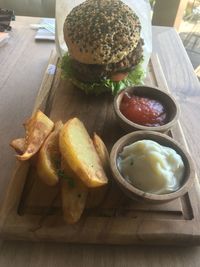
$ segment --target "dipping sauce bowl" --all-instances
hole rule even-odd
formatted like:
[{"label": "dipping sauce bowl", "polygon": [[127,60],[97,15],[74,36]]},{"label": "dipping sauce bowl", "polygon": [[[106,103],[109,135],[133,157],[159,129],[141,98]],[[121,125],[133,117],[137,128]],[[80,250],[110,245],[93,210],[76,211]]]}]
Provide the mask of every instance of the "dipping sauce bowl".
[{"label": "dipping sauce bowl", "polygon": [[[155,87],[143,86],[135,86],[124,89],[117,94],[114,99],[114,108],[116,116],[120,126],[127,132],[131,132],[136,130],[153,131],[164,133],[171,129],[178,119],[180,113],[178,105],[175,99],[169,94]],[[149,102],[152,100],[161,104],[164,108],[166,115],[163,125],[157,125],[153,126],[142,125],[137,122],[132,121],[123,114],[121,110],[121,106],[124,100],[123,98],[128,96],[127,95],[131,96],[135,96],[139,98],[147,98],[144,100],[149,100]],[[140,116],[143,116],[142,112],[146,113],[147,116],[149,116],[151,112],[146,111],[146,106],[143,111],[140,107],[133,109],[133,112],[138,113],[140,112]],[[153,106],[152,104],[151,102],[151,106]]]},{"label": "dipping sauce bowl", "polygon": [[[195,177],[194,166],[191,158],[187,151],[186,151],[175,141],[170,137],[164,134],[151,131],[137,131],[128,134],[119,139],[114,145],[111,151],[110,158],[110,163],[113,177],[124,193],[129,197],[135,200],[160,204],[161,203],[167,202],[180,197],[187,193],[190,188],[193,184]],[[181,181],[179,188],[172,192],[168,193],[158,194],[146,192],[142,190],[135,187],[131,182],[126,179],[120,171],[119,167],[118,160],[124,148],[125,147],[140,140],[151,140],[157,142],[159,145],[173,149],[181,158],[183,163],[184,169],[183,175]],[[147,168],[147,165],[143,164],[141,168]],[[133,179],[136,174],[133,173]]]}]

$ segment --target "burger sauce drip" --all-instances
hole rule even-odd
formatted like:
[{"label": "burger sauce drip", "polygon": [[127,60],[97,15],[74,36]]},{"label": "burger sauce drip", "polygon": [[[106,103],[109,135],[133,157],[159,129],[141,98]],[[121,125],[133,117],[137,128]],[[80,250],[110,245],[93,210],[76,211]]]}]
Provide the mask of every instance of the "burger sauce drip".
[{"label": "burger sauce drip", "polygon": [[158,101],[150,98],[133,95],[131,95],[126,92],[124,95],[120,105],[120,110],[123,115],[128,119],[133,122],[144,126],[160,126],[166,123],[166,119],[167,115],[166,110],[162,104]]}]

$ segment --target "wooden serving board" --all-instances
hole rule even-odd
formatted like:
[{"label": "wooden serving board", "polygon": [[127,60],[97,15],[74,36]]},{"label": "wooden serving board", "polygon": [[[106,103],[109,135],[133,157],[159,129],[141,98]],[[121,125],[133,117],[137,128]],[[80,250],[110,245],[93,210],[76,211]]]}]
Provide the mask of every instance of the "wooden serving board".
[{"label": "wooden serving board", "polygon": [[[59,186],[53,187],[49,187],[43,184],[37,176],[35,169],[27,162],[21,163],[17,162],[15,173],[11,180],[0,217],[1,237],[9,239],[19,239],[37,241],[57,241],[75,243],[134,244],[161,244],[200,245],[200,211],[199,207],[200,199],[200,192],[197,178],[194,185],[189,192],[180,198],[165,204],[145,204],[136,202],[128,198],[118,189],[117,185],[113,182],[107,193],[103,202],[98,208],[90,209],[86,209],[80,221],[73,225],[67,225],[63,219],[61,209],[60,191]],[[42,83],[35,105],[34,111],[40,108],[54,121],[61,120],[64,122],[70,118],[75,116],[83,121],[90,134],[95,132],[101,136],[110,151],[113,145],[119,138],[125,134],[119,127],[116,121],[113,109],[113,96],[106,94],[97,97],[86,95],[72,86],[69,81],[61,79],[60,69],[58,67],[54,75],[51,70],[58,64],[58,59],[56,53],[52,52],[49,64]],[[164,76],[157,57],[152,56],[149,66],[148,74],[145,83],[149,85],[154,85],[158,86],[164,90],[168,90]],[[168,134],[187,148],[183,133],[179,122]]]}]

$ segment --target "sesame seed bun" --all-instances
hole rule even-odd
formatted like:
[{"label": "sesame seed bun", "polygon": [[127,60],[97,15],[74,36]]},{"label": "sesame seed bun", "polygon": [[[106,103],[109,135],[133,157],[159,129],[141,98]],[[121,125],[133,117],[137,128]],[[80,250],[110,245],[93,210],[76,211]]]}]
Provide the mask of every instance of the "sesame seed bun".
[{"label": "sesame seed bun", "polygon": [[68,47],[70,55],[79,62],[87,64],[102,64],[117,63],[125,57],[136,48],[140,39],[140,33],[141,27],[139,19],[132,9],[130,8],[120,0],[87,0],[73,9],[66,18],[64,25],[64,38]]}]

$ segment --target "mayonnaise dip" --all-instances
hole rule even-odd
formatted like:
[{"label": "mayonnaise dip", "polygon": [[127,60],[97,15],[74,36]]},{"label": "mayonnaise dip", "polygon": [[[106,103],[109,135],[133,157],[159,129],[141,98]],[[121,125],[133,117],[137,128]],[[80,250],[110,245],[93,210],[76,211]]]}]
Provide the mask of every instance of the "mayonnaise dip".
[{"label": "mayonnaise dip", "polygon": [[123,177],[129,182],[139,189],[145,192],[157,194],[164,194],[168,193],[173,192],[179,189],[183,180],[184,170],[184,164],[182,159],[180,155],[176,151],[171,148],[163,146],[154,141],[150,140],[141,140],[129,145],[124,147],[122,152],[120,153],[117,161],[118,167]]}]

